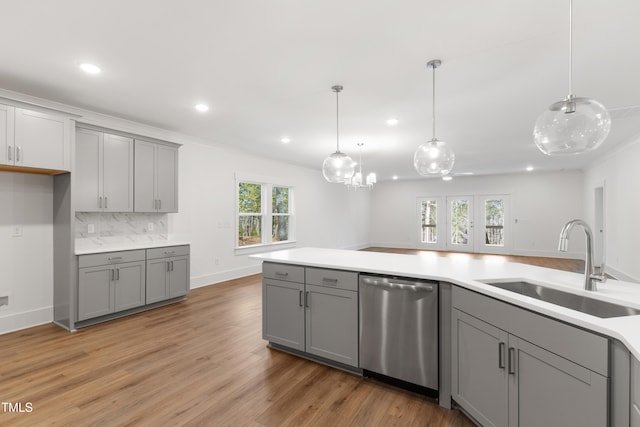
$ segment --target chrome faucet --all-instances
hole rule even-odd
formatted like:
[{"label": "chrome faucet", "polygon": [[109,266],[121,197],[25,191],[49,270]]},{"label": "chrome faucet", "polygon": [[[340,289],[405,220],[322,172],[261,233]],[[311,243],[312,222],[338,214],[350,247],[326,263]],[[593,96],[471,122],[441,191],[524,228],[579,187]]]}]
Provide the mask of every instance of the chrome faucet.
[{"label": "chrome faucet", "polygon": [[580,225],[584,230],[586,237],[585,273],[584,284],[584,289],[588,291],[597,291],[596,282],[606,282],[606,277],[604,271],[604,262],[601,266],[601,270],[599,275],[596,275],[593,264],[593,249],[592,245],[593,237],[592,232],[588,224],[582,220],[578,219],[574,219],[565,224],[561,231],[559,240],[558,249],[561,252],[566,252],[568,248],[568,244],[569,234],[575,225]]}]

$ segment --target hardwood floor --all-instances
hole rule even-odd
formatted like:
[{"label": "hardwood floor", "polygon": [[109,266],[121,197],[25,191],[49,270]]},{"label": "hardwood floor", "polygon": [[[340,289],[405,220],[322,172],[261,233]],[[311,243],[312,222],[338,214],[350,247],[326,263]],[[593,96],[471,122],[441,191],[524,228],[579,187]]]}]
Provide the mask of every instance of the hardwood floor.
[{"label": "hardwood floor", "polygon": [[[261,338],[261,275],[256,275],[193,290],[183,302],[87,328],[72,334],[52,324],[0,336],[0,403],[0,425],[23,426],[203,425],[210,426],[395,426],[408,425],[431,426],[471,426],[470,421],[458,411],[444,410],[432,399],[388,386],[268,348]],[[545,265],[564,266],[564,260],[546,260]],[[9,402],[16,411],[18,402],[23,412],[11,412]]]}]

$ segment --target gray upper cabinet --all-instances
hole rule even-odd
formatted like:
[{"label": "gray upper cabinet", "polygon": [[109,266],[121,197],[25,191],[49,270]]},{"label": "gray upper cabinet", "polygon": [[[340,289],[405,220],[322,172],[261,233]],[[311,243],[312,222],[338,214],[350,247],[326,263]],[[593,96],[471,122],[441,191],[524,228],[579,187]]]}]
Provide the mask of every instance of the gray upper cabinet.
[{"label": "gray upper cabinet", "polygon": [[0,156],[0,164],[19,167],[67,171],[71,170],[70,141],[71,121],[67,117],[4,105],[0,105],[0,148],[3,152]]},{"label": "gray upper cabinet", "polygon": [[134,206],[136,212],[178,212],[178,146],[157,143],[136,139],[135,144],[135,201]]},{"label": "gray upper cabinet", "polygon": [[78,128],[76,132],[76,171],[75,175],[76,189],[76,210],[83,212],[133,212],[133,197],[134,159],[133,155],[134,145],[132,138],[125,137],[88,129]]},{"label": "gray upper cabinet", "polygon": [[15,165],[14,133],[14,128],[15,118],[14,120],[15,111],[14,107],[0,104],[0,150],[3,150],[0,154],[0,164],[9,165]]},{"label": "gray upper cabinet", "polygon": [[458,287],[453,287],[452,335],[452,397],[473,417],[484,426],[529,426],[558,425],[601,426],[608,425],[608,342],[605,338]]}]

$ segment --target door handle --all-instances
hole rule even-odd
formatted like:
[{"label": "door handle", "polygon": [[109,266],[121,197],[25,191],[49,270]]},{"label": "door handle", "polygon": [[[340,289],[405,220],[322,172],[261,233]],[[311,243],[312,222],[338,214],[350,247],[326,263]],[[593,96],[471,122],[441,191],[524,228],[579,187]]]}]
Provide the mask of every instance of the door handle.
[{"label": "door handle", "polygon": [[118,282],[120,278],[119,269],[120,268],[116,268],[116,279]]},{"label": "door handle", "polygon": [[299,292],[299,306],[302,307],[303,307],[303,292],[301,289]]},{"label": "door handle", "polygon": [[116,270],[112,269],[110,271],[110,280],[113,281],[115,280],[115,271]]},{"label": "door handle", "polygon": [[174,261],[171,261],[171,271],[174,271]]},{"label": "door handle", "polygon": [[504,342],[500,342],[498,346],[498,354],[499,368],[504,370],[505,366],[505,344]]},{"label": "door handle", "polygon": [[20,158],[21,148],[22,147],[18,146],[16,148],[16,162],[20,162]]},{"label": "door handle", "polygon": [[11,145],[9,145],[8,148],[8,160],[12,161],[12,152],[13,150]]},{"label": "door handle", "polygon": [[98,208],[100,208],[101,210],[102,206],[102,196],[99,196],[98,199],[99,199],[98,202]]},{"label": "door handle", "polygon": [[108,207],[108,197],[105,196],[104,199],[104,208],[107,209]]},{"label": "door handle", "polygon": [[306,291],[305,296],[305,305],[308,309],[309,307],[309,291]]},{"label": "door handle", "polygon": [[170,263],[168,260],[166,263],[166,269],[167,267],[166,271],[168,272],[172,271],[170,269]]},{"label": "door handle", "polygon": [[162,207],[161,203],[161,199],[158,200],[158,205],[159,205],[158,209],[160,210],[162,209],[161,205]]},{"label": "door handle", "polygon": [[516,365],[515,356],[515,350],[514,346],[509,348],[508,357],[508,372],[511,376],[516,374],[516,368],[515,363]]}]

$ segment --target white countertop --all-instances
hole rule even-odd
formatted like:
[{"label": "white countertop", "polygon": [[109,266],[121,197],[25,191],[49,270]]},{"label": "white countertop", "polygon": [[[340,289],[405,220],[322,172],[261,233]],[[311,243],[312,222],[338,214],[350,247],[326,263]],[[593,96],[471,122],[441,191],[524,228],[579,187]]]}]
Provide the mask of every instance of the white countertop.
[{"label": "white countertop", "polygon": [[444,258],[433,252],[428,252],[412,255],[359,251],[316,248],[297,248],[273,252],[251,255],[250,258],[273,262],[337,269],[445,281],[531,310],[617,339],[625,345],[638,360],[640,360],[640,315],[611,318],[600,318],[508,291],[482,283],[478,280],[509,279],[523,280],[558,289],[640,309],[640,284],[613,280],[598,284],[598,292],[583,291],[584,275],[564,271],[505,261],[497,257],[492,257],[485,260],[472,259],[466,254],[452,254]]},{"label": "white countertop", "polygon": [[190,242],[182,240],[163,239],[151,240],[131,241],[123,238],[121,241],[111,241],[100,244],[96,244],[95,242],[83,242],[84,239],[76,239],[74,254],[77,255],[81,255],[101,253],[130,250],[145,249],[160,247],[186,245],[190,245]]}]

